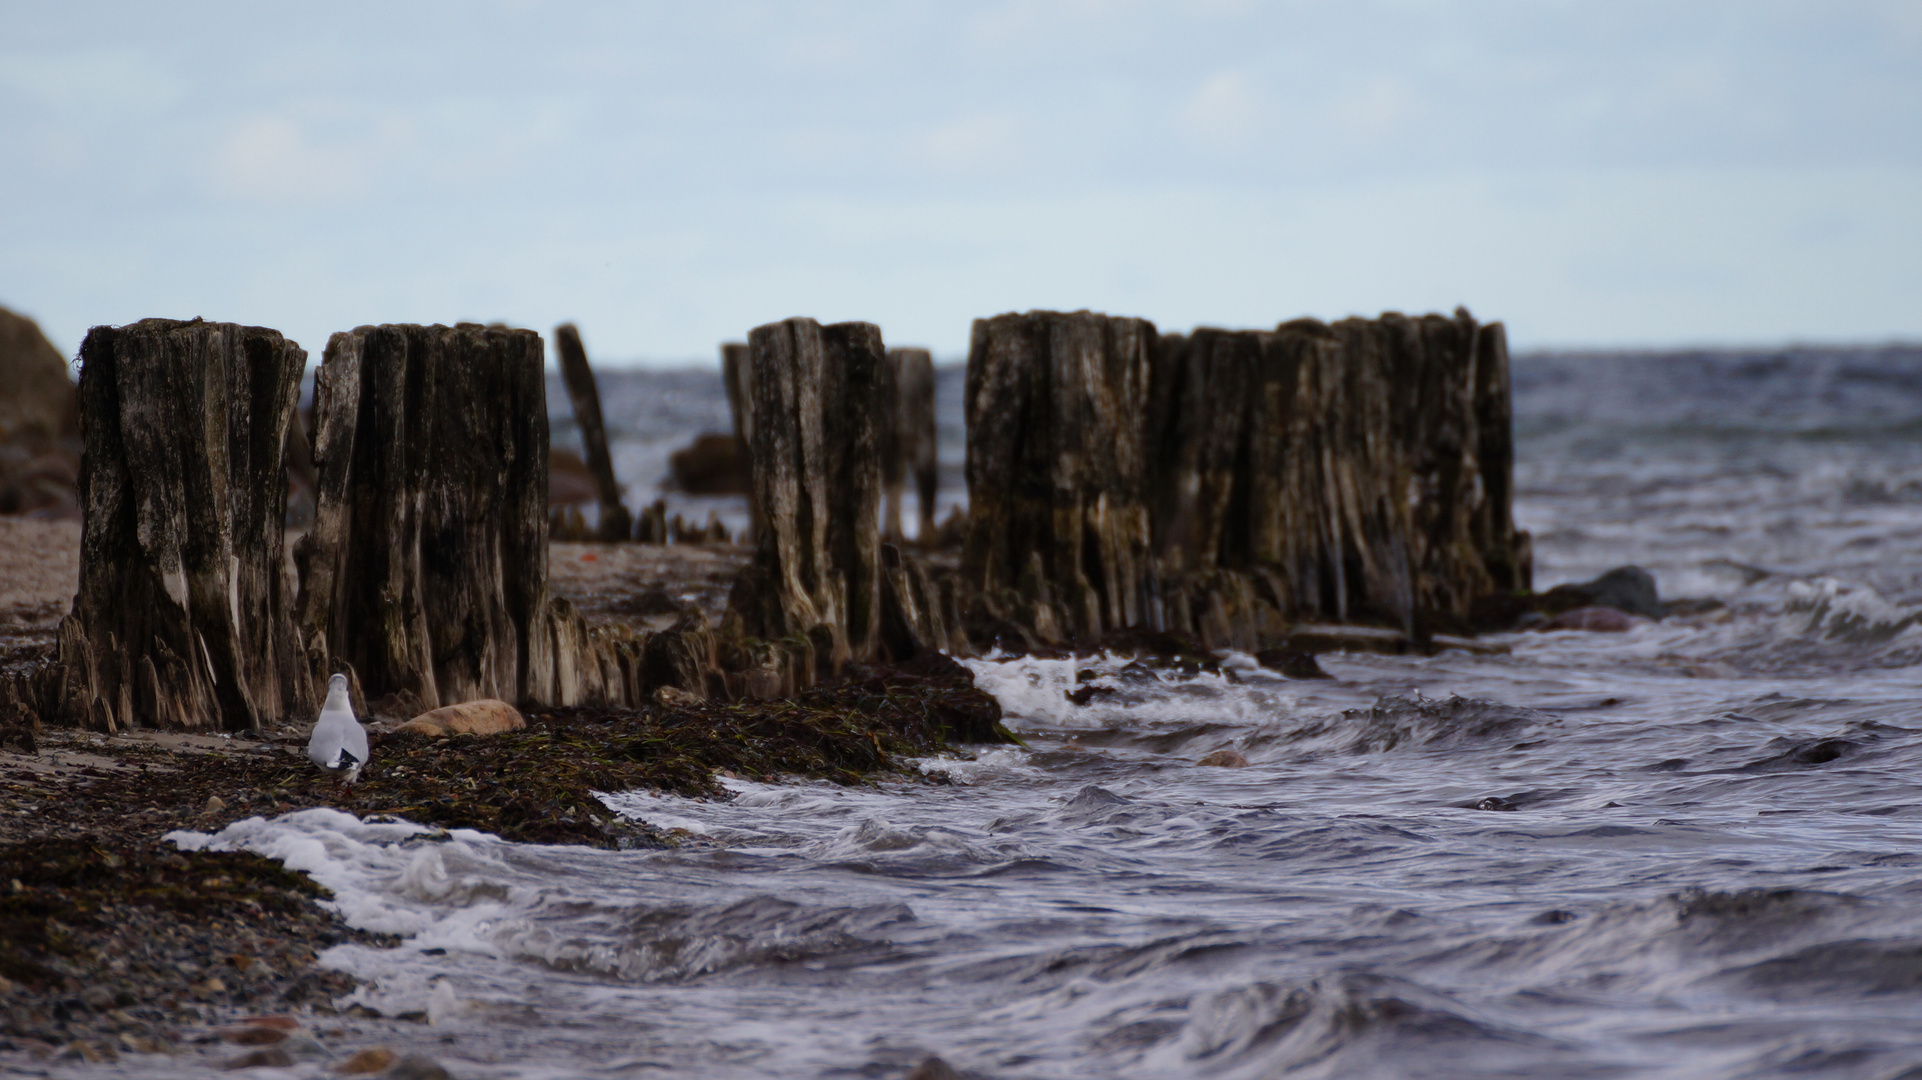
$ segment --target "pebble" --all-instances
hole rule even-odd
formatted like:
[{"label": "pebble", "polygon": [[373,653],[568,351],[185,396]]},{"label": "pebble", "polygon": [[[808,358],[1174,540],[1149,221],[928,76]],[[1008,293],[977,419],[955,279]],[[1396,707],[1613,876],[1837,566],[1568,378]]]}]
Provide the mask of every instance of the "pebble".
[{"label": "pebble", "polygon": [[129,1033],[120,1033],[119,1038],[122,1047],[129,1052],[143,1054],[162,1054],[171,1052],[170,1048],[163,1042],[159,1040]]},{"label": "pebble", "polygon": [[207,813],[216,813],[226,808],[226,803],[217,796],[209,796],[205,808]]},{"label": "pebble", "polygon": [[452,1080],[450,1074],[433,1059],[422,1055],[411,1054],[402,1057],[381,1075],[381,1080]]},{"label": "pebble", "polygon": [[930,1056],[914,1067],[906,1076],[906,1080],[960,1080],[959,1074],[953,1067],[937,1056]]},{"label": "pebble", "polygon": [[356,1052],[335,1067],[335,1072],[344,1075],[360,1075],[377,1073],[383,1071],[395,1062],[397,1055],[385,1046],[373,1046]]},{"label": "pebble", "polygon": [[1196,763],[1197,766],[1208,766],[1230,768],[1240,768],[1247,767],[1249,763],[1245,756],[1235,750],[1223,748],[1212,752],[1199,759]]},{"label": "pebble", "polygon": [[117,1053],[110,1047],[96,1047],[84,1041],[73,1041],[53,1055],[53,1060],[58,1061],[80,1060],[90,1064],[117,1061]]},{"label": "pebble", "polygon": [[222,1033],[226,1041],[236,1045],[249,1046],[262,1046],[283,1042],[287,1037],[287,1032],[273,1027],[261,1026],[249,1026],[240,1028],[228,1029]]},{"label": "pebble", "polygon": [[291,1067],[294,1063],[292,1056],[283,1048],[276,1046],[254,1050],[229,1060],[223,1064],[222,1068],[229,1071],[248,1068],[269,1067]]}]

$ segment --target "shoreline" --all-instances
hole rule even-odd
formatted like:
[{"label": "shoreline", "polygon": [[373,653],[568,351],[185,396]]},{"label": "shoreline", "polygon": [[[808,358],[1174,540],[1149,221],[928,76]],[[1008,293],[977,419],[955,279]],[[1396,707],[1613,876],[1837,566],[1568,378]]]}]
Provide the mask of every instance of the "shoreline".
[{"label": "shoreline", "polygon": [[[367,820],[403,818],[429,828],[474,828],[513,842],[668,847],[675,838],[608,812],[594,793],[644,788],[700,797],[722,794],[715,775],[824,779],[845,784],[916,775],[903,759],[943,752],[959,741],[1005,741],[998,705],[952,660],[936,655],[889,670],[854,668],[838,683],[780,701],[549,709],[530,712],[523,731],[436,739],[370,723],[373,763],[355,788],[339,795],[304,755],[308,725],[282,725],[256,735],[138,730],[114,733],[0,726],[0,1066],[39,1069],[65,1061],[92,1063],[145,1052],[198,1057],[209,1068],[338,1059],[369,1043],[428,1043],[424,1025],[335,1004],[355,989],[353,977],[317,966],[318,954],[337,943],[392,944],[395,939],[353,930],[325,906],[326,889],[268,859],[248,854],[180,851],[163,837],[176,829],[213,833],[236,821],[328,806]],[[691,607],[714,619],[748,550],[731,545],[556,544],[549,555],[555,589],[595,620],[657,629]],[[30,662],[50,648],[78,572],[78,523],[0,517],[0,665]]]}]

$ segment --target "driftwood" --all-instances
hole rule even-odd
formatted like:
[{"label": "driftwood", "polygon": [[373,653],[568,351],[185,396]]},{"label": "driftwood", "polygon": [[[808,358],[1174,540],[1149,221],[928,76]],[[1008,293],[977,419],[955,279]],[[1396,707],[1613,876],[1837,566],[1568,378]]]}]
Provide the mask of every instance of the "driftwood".
[{"label": "driftwood", "polygon": [[1150,552],[1150,518],[1143,496],[1146,477],[1145,416],[1156,336],[1151,322],[1086,313],[1031,312],[975,321],[966,378],[967,459],[970,523],[961,573],[987,619],[1015,622],[1046,642],[1086,638],[1152,621],[1148,606],[1157,592]]},{"label": "driftwood", "polygon": [[369,696],[406,696],[416,712],[486,696],[515,702],[555,700],[556,672],[547,579],[546,461],[548,451],[541,341],[533,332],[464,324],[457,326],[373,325],[333,335],[316,375],[314,451],[319,487],[314,528],[296,547],[303,580],[298,619],[317,679],[330,669],[350,664]]},{"label": "driftwood", "polygon": [[881,607],[878,516],[880,488],[876,425],[884,353],[879,328],[867,323],[821,324],[799,317],[757,328],[750,336],[747,368],[752,388],[753,501],[760,524],[753,563],[736,582],[729,603],[747,636],[767,640],[812,638],[816,663],[823,672],[837,671],[850,661],[866,661],[877,652]]},{"label": "driftwood", "polygon": [[628,539],[632,526],[631,516],[621,501],[621,491],[613,472],[597,385],[577,329],[572,323],[559,325],[554,332],[559,365],[581,433],[587,466],[595,481],[599,504],[597,534],[601,540],[616,541]]},{"label": "driftwood", "polygon": [[311,714],[316,706],[313,683],[297,645],[283,541],[286,492],[282,459],[307,354],[273,330],[229,324],[151,319],[121,327],[95,327],[82,344],[81,412],[84,437],[79,490],[84,508],[79,592],[58,636],[66,720],[109,731],[141,724],[170,728],[258,729],[263,722]]},{"label": "driftwood", "polygon": [[931,542],[936,532],[935,503],[938,483],[934,369],[931,354],[924,348],[889,349],[882,370],[882,415],[876,427],[884,493],[882,528],[884,539],[898,543],[902,537],[901,518],[907,479],[913,478],[918,496],[919,520],[917,536],[923,544]]}]

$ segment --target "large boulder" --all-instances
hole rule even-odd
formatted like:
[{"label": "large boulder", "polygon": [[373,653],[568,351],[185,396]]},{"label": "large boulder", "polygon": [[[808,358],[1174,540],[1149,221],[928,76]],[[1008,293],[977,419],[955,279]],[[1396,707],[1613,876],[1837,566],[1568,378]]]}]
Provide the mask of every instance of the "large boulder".
[{"label": "large boulder", "polygon": [[65,360],[32,320],[0,306],[0,442],[10,442],[33,435],[50,442],[79,437],[78,397]]},{"label": "large boulder", "polygon": [[33,514],[39,516],[78,517],[75,489],[80,446],[77,390],[68,376],[66,362],[31,320],[0,307],[0,514]]}]

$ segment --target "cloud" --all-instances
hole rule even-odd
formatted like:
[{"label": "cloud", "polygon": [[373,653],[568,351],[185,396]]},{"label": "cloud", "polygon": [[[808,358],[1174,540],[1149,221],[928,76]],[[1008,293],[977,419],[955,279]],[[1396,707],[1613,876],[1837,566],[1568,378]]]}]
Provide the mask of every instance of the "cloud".
[{"label": "cloud", "polygon": [[368,194],[376,156],[394,140],[391,130],[357,142],[337,141],[327,145],[314,140],[302,122],[290,116],[268,114],[242,118],[230,130],[213,160],[213,185],[221,194],[246,201],[278,205],[323,205],[352,201]]},{"label": "cloud", "polygon": [[917,155],[921,162],[937,171],[977,173],[1001,171],[1019,163],[1025,157],[1019,126],[1013,118],[1005,115],[992,114],[962,117],[923,133],[916,142]]},{"label": "cloud", "polygon": [[1241,70],[1227,70],[1215,73],[1186,99],[1179,117],[1186,132],[1205,143],[1226,146],[1251,137],[1259,130],[1268,112],[1265,102],[1249,76]]}]

